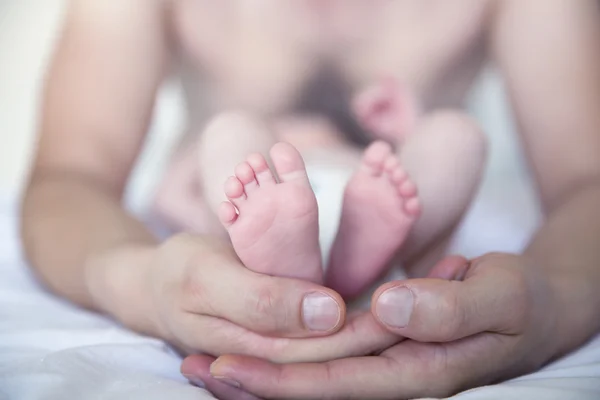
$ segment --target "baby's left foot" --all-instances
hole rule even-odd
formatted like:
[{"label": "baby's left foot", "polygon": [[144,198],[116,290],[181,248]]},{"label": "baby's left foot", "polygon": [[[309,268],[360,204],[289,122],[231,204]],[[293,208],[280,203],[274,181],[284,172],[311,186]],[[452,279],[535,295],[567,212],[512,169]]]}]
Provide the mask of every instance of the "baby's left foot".
[{"label": "baby's left foot", "polygon": [[318,283],[322,283],[322,267],[319,241],[318,212],[316,198],[309,182],[302,157],[294,147],[286,143],[277,143],[271,150],[271,158],[279,178],[277,182],[264,157],[259,154],[253,154],[236,168],[236,176],[230,178],[226,184],[225,191],[229,201],[222,204],[219,215],[221,221],[229,233],[234,248],[241,261],[251,270],[264,274],[304,279]]},{"label": "baby's left foot", "polygon": [[374,143],[366,150],[360,167],[346,188],[339,231],[333,246],[326,280],[327,284],[347,299],[357,296],[381,275],[398,250],[402,246],[421,211],[421,206],[418,198],[416,185],[410,180],[393,153],[389,144],[380,141]]}]

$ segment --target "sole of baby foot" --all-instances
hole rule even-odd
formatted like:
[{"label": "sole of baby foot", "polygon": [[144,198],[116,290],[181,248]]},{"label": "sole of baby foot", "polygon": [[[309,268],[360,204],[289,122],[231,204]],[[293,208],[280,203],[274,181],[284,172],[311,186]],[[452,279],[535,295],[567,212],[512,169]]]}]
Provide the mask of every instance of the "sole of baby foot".
[{"label": "sole of baby foot", "polygon": [[271,149],[270,154],[277,176],[272,172],[265,158],[259,154],[253,154],[235,168],[235,176],[229,178],[225,185],[225,193],[229,201],[223,203],[219,212],[219,218],[228,232],[237,255],[248,268],[256,272],[270,275],[304,279],[321,284],[323,275],[319,242],[318,209],[316,199],[308,178],[302,157],[294,147],[286,143],[278,143]]},{"label": "sole of baby foot", "polygon": [[391,260],[404,243],[421,212],[421,207],[415,183],[411,181],[394,154],[389,144],[380,141],[374,143],[365,151],[360,167],[348,183],[344,196],[341,221],[337,236],[332,247],[326,278],[326,283],[344,297],[350,299],[357,296],[385,272]]}]

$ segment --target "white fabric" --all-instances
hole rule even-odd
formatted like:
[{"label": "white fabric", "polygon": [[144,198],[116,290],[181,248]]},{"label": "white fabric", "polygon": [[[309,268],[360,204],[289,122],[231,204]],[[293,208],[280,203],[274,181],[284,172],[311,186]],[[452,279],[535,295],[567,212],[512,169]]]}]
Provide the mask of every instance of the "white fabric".
[{"label": "white fabric", "polygon": [[181,360],[161,341],[140,336],[118,326],[108,319],[75,307],[46,293],[35,280],[22,260],[18,240],[15,208],[11,205],[1,204],[0,212],[0,399],[31,400],[111,399],[118,400],[162,400],[166,399],[199,400],[211,397],[204,390],[190,386],[178,372]]}]

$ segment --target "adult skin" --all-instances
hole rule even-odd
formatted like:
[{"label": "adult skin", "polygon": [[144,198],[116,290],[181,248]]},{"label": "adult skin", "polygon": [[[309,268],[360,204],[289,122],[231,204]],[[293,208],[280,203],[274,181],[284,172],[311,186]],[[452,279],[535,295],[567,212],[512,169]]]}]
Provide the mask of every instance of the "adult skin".
[{"label": "adult skin", "polygon": [[[211,359],[198,356],[188,358],[183,367],[184,373],[206,379],[212,391],[224,399],[236,398],[244,390],[264,398],[291,398],[388,399],[451,395],[460,390],[502,380],[532,371],[581,345],[600,329],[600,294],[596,289],[600,281],[600,211],[600,115],[597,111],[600,107],[600,23],[596,1],[542,0],[506,0],[497,2],[489,37],[490,50],[504,74],[529,160],[534,170],[546,220],[522,255],[490,254],[473,261],[462,283],[431,279],[387,283],[373,297],[373,314],[391,331],[410,339],[391,347],[376,357],[351,358],[318,364],[280,365],[242,356],[223,356],[211,365]],[[431,276],[452,277],[453,271],[438,269]],[[461,275],[463,271],[454,270],[454,275]]]}]

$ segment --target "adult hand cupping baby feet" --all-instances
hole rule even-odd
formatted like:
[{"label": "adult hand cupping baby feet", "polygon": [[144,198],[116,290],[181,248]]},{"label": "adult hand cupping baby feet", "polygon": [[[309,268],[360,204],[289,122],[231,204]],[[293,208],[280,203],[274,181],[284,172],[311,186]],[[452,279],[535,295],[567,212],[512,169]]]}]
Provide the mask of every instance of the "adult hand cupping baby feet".
[{"label": "adult hand cupping baby feet", "polygon": [[[250,298],[250,310],[255,316],[250,324],[244,324],[238,317],[249,312],[240,308],[225,319],[248,329],[232,328],[231,322],[213,321],[214,324],[228,325],[227,330],[235,329],[235,344],[220,335],[221,344],[211,343],[220,351],[189,357],[181,370],[193,382],[201,381],[210,390],[221,398],[243,399],[253,397],[238,390],[233,383],[222,377],[210,374],[210,366],[215,357],[224,354],[247,354],[250,347],[251,355],[276,362],[321,361],[363,355],[381,351],[400,340],[397,336],[388,332],[367,312],[356,314],[344,321],[345,306],[337,293],[314,285],[323,280],[319,240],[317,203],[309,182],[302,157],[294,147],[285,143],[278,143],[271,149],[270,154],[274,167],[272,172],[265,158],[259,154],[253,154],[235,168],[235,176],[228,179],[225,185],[225,193],[229,201],[222,204],[219,217],[230,236],[236,254],[247,269],[245,274],[265,286]],[[204,287],[200,292],[208,292],[213,285],[222,286],[232,279],[217,277],[210,284],[205,277],[201,283]],[[299,316],[305,319],[300,324],[306,329],[302,333],[287,326]],[[243,292],[241,287],[232,287],[227,283],[227,288],[221,287],[220,292],[226,291],[232,296],[239,296]],[[275,327],[260,328],[266,321],[281,316]],[[300,340],[266,337],[259,334],[281,337],[300,337],[321,336],[316,338]],[[307,291],[301,303],[293,299],[297,290]],[[242,343],[242,353],[236,349]]]},{"label": "adult hand cupping baby feet", "polygon": [[[152,259],[145,278],[147,296],[157,300],[152,316],[165,337],[188,353],[201,352],[217,356],[223,354],[242,354],[262,357],[277,362],[322,360],[377,350],[382,346],[390,343],[392,334],[382,340],[373,334],[382,330],[364,316],[347,321],[344,302],[334,291],[308,281],[269,276],[253,272],[240,263],[230,246],[215,240],[186,235],[182,235],[168,241],[156,252],[149,254]],[[333,341],[329,336],[334,334],[343,338],[361,332],[360,344],[347,344],[346,348],[330,346]],[[310,345],[302,338],[316,338]]]},{"label": "adult hand cupping baby feet", "polygon": [[[373,296],[372,312],[381,324],[391,331],[411,339],[395,344],[376,356],[337,359],[323,363],[275,364],[261,359],[243,356],[223,356],[211,365],[211,373],[231,385],[262,398],[291,399],[388,399],[426,397],[445,397],[462,390],[513,377],[537,369],[551,358],[559,344],[556,336],[546,334],[556,330],[558,325],[554,315],[544,312],[547,307],[557,305],[547,277],[531,264],[526,257],[501,254],[491,254],[473,261],[466,271],[466,259],[450,258],[442,261],[432,271],[433,276],[452,273],[458,277],[466,273],[464,281],[451,281],[433,278],[393,282],[383,285]],[[188,373],[193,374],[194,363],[189,362],[183,366]],[[223,396],[225,400],[236,398]]]},{"label": "adult hand cupping baby feet", "polygon": [[[140,331],[148,331],[167,340],[184,353],[209,355],[215,357],[225,354],[237,354],[258,357],[275,362],[313,362],[361,355],[381,351],[397,341],[396,335],[387,332],[369,313],[346,319],[344,302],[338,294],[329,289],[308,281],[268,276],[254,272],[242,265],[229,245],[213,239],[189,235],[178,235],[156,248],[131,250],[124,249],[128,254],[112,254],[99,261],[108,267],[101,271],[112,276],[105,288],[112,291],[132,282],[136,284],[134,290],[129,286],[129,301],[143,300],[143,306],[132,308],[137,310],[135,315],[128,314],[128,309],[120,305],[122,320],[134,319],[140,324]],[[196,381],[198,374],[191,374],[184,368],[184,374],[189,375],[191,381]],[[198,356],[191,358],[190,362],[207,360]],[[207,380],[207,385],[220,383],[217,379]]]}]

